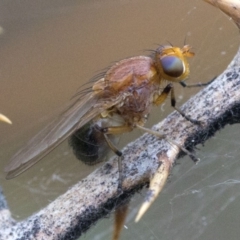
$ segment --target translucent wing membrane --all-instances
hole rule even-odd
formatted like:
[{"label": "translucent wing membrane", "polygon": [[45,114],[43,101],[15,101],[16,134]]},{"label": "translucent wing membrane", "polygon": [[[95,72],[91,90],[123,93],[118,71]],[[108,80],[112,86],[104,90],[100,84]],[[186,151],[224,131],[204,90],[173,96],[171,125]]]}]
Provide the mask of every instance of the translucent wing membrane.
[{"label": "translucent wing membrane", "polygon": [[47,126],[26,144],[26,146],[16,153],[10,160],[10,162],[5,169],[7,173],[6,179],[14,178],[32,166],[40,160],[49,153],[75,131],[100,114],[105,110],[116,104],[119,101],[116,99],[111,99],[111,101],[100,101],[92,91],[76,101],[63,113],[54,121]]}]

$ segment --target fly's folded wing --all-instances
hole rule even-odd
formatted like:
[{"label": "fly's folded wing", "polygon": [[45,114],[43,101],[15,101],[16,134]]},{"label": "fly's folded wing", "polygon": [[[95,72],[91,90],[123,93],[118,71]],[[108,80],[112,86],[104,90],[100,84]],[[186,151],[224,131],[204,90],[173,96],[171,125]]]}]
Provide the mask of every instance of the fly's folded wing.
[{"label": "fly's folded wing", "polygon": [[75,131],[100,114],[104,111],[118,103],[121,99],[102,100],[97,98],[95,94],[91,92],[82,97],[71,105],[68,109],[59,116],[59,118],[53,121],[28,142],[25,147],[21,149],[10,159],[10,163],[6,166],[5,171],[7,174],[6,179],[10,179],[17,176],[32,166],[40,160],[49,153]]}]

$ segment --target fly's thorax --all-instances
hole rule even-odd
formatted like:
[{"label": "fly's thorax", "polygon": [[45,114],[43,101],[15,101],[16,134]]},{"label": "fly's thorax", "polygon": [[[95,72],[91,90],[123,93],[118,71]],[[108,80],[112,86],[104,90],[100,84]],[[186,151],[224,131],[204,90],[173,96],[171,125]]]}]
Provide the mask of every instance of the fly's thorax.
[{"label": "fly's thorax", "polygon": [[145,56],[137,56],[139,57],[134,57],[122,60],[112,66],[106,73],[104,77],[96,82],[93,86],[93,91],[97,94],[102,95],[99,97],[107,97],[107,98],[121,94],[128,93],[131,89],[135,88],[136,89],[146,85],[152,84],[154,79],[156,78],[157,72],[152,58]]},{"label": "fly's thorax", "polygon": [[153,96],[154,92],[158,91],[160,86],[160,81],[159,74],[156,69],[156,67],[152,58],[144,56],[137,56],[139,57],[134,57],[123,60],[115,64],[106,72],[105,76],[94,84],[93,87],[94,92],[97,94],[99,101],[101,100],[107,99],[107,101],[111,101],[111,99],[121,99],[110,109],[112,110],[106,109],[101,115],[105,119],[109,112],[114,113],[119,116],[125,121],[125,125],[133,125],[137,122],[144,122],[145,116],[149,114],[153,100]]},{"label": "fly's thorax", "polygon": [[195,56],[194,55],[194,53],[190,51],[191,47],[187,45],[186,45],[182,48],[181,48],[170,46],[160,46],[155,52],[155,63],[160,75],[164,79],[175,82],[178,82],[185,79],[189,76],[190,71],[189,70],[189,65],[187,59],[187,58]]}]

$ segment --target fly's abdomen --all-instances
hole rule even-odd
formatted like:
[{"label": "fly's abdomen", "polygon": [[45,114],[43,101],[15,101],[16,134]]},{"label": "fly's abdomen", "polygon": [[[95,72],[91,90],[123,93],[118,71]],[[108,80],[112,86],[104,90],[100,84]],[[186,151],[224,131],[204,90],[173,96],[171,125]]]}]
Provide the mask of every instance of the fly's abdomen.
[{"label": "fly's abdomen", "polygon": [[103,133],[98,130],[95,126],[96,123],[90,122],[74,132],[71,136],[69,140],[69,144],[72,148],[74,153],[77,158],[78,159],[89,165],[93,165],[101,161],[105,160],[107,154],[110,149],[107,144],[104,137]]}]

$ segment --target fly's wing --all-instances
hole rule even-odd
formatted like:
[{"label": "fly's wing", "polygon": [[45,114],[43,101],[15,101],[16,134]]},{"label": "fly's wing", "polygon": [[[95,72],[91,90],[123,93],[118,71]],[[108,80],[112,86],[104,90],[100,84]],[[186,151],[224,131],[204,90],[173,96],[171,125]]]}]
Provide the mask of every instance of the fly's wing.
[{"label": "fly's wing", "polygon": [[69,108],[57,119],[51,123],[40,132],[28,142],[26,146],[20,150],[10,159],[10,163],[6,166],[5,171],[7,174],[6,179],[10,179],[17,176],[32,166],[40,160],[49,153],[62,142],[77,129],[81,128],[81,127],[107,109],[117,104],[121,99],[112,99],[104,102],[99,99],[92,93],[89,93],[77,101]]}]

